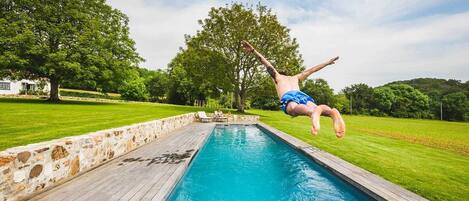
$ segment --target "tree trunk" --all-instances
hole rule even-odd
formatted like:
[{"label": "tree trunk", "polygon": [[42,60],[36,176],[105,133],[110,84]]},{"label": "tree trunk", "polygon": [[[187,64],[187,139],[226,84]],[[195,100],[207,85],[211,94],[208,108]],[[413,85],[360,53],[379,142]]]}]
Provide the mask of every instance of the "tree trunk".
[{"label": "tree trunk", "polygon": [[240,91],[239,95],[239,99],[237,107],[237,111],[240,112],[244,113],[245,106],[246,96],[246,92],[242,91]]},{"label": "tree trunk", "polygon": [[51,85],[50,92],[50,96],[48,100],[51,102],[56,103],[60,101],[59,96],[59,81],[57,79],[53,78],[51,78],[50,81],[50,87]]}]

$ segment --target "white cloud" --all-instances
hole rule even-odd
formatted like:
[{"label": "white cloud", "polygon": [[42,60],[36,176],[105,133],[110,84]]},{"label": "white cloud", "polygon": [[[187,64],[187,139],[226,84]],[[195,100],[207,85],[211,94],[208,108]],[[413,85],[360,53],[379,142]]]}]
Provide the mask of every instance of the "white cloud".
[{"label": "white cloud", "polygon": [[197,21],[206,17],[210,8],[216,4],[213,2],[205,2],[193,4],[173,6],[157,1],[152,2],[143,0],[109,0],[109,4],[125,13],[129,18],[129,23],[131,36],[136,42],[136,47],[138,52],[146,61],[143,66],[151,69],[166,68],[171,59],[175,56],[178,51],[179,47],[184,46],[184,34],[194,34],[200,27]]},{"label": "white cloud", "polygon": [[[362,82],[375,86],[396,80],[409,79],[417,77],[434,77],[451,78],[469,80],[469,61],[464,57],[469,51],[469,27],[467,23],[469,16],[469,12],[457,14],[449,14],[402,20],[395,20],[403,17],[423,7],[427,7],[434,2],[426,2],[422,5],[418,3],[410,4],[403,4],[398,1],[391,3],[372,1],[374,4],[358,5],[354,3],[343,2],[335,4],[328,4],[315,11],[308,11],[301,8],[289,8],[284,5],[277,5],[276,9],[280,18],[285,24],[300,15],[307,16],[296,22],[294,20],[288,25],[292,31],[292,35],[297,38],[300,44],[300,50],[307,65],[314,65],[336,55],[342,56],[337,64],[317,73],[314,77],[325,78],[336,91],[350,84]],[[395,14],[404,9],[401,15]],[[339,9],[340,12],[331,12]]]},{"label": "white cloud", "polygon": [[[465,80],[469,79],[469,61],[466,57],[469,52],[469,27],[467,23],[469,19],[469,12],[438,14],[429,14],[424,17],[412,17],[415,13],[422,12],[431,7],[437,6],[443,2],[434,0],[414,0],[350,1],[333,0],[319,3],[313,8],[306,8],[286,2],[280,3],[269,3],[277,14],[281,22],[290,28],[292,36],[298,39],[300,50],[307,66],[314,65],[336,55],[342,56],[338,63],[312,76],[325,78],[336,91],[350,84],[362,82],[375,86],[391,81],[421,77],[432,77],[451,78]],[[184,34],[193,34],[201,27],[197,24],[198,20],[206,17],[210,7],[224,4],[212,1],[192,3],[180,2],[175,6],[159,1],[153,2],[142,0],[111,0],[110,4],[127,14],[130,19],[131,36],[136,40],[138,52],[147,60],[144,66],[151,69],[160,68],[165,68],[177,52],[179,47],[184,45]]]}]

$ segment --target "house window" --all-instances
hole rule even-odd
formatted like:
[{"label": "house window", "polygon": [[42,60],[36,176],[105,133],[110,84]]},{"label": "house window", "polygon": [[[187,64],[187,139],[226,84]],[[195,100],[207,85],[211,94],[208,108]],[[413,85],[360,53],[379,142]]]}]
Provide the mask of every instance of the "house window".
[{"label": "house window", "polygon": [[10,82],[0,82],[0,90],[10,90]]}]

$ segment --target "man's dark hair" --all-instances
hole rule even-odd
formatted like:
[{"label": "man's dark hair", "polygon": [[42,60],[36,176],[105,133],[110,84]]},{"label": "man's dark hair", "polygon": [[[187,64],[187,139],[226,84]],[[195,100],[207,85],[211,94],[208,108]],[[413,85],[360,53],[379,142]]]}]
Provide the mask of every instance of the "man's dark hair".
[{"label": "man's dark hair", "polygon": [[287,72],[285,71],[278,71],[279,74],[283,75],[288,76]]}]

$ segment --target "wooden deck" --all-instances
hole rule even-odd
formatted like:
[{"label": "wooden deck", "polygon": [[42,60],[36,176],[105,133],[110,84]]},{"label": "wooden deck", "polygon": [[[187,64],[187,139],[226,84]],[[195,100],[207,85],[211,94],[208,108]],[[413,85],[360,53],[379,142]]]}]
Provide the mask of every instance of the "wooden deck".
[{"label": "wooden deck", "polygon": [[173,133],[146,145],[138,149],[120,157],[65,183],[32,198],[31,200],[50,201],[74,200],[78,201],[91,200],[95,201],[104,200],[164,200],[169,194],[175,184],[183,174],[194,155],[203,144],[206,138],[211,132],[215,124],[207,124],[195,123],[175,131]]}]

